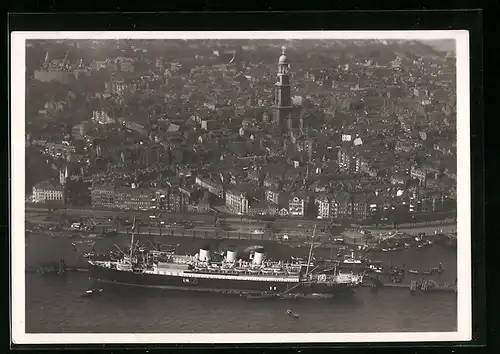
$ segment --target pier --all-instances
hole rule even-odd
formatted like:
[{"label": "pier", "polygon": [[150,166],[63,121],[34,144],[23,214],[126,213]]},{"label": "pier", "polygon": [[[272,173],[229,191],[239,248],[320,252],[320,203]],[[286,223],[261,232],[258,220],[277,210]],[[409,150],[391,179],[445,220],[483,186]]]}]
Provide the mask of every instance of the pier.
[{"label": "pier", "polygon": [[67,267],[63,258],[59,262],[55,262],[50,264],[46,264],[38,267],[28,267],[30,266],[25,267],[25,273],[51,274],[60,275],[64,275],[69,272],[88,272],[89,270],[88,268],[74,267]]},{"label": "pier", "polygon": [[420,281],[412,280],[409,284],[395,283],[381,283],[383,282],[375,283],[363,283],[362,286],[365,287],[369,287],[377,289],[386,288],[392,288],[405,289],[410,290],[411,293],[419,292],[426,293],[456,293],[458,289],[454,286],[449,285],[445,283],[442,287],[431,280],[426,280]]}]

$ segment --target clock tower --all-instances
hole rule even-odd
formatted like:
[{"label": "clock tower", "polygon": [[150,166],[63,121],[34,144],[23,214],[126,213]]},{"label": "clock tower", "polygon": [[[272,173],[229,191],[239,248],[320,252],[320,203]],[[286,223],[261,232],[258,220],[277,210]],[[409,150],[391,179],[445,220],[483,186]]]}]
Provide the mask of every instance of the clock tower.
[{"label": "clock tower", "polygon": [[290,67],[288,59],[285,53],[285,47],[283,47],[281,56],[279,57],[278,66],[278,72],[277,77],[278,79],[275,85],[275,93],[273,111],[273,119],[274,123],[280,126],[284,130],[296,128],[301,128],[300,126],[296,127],[292,118],[292,112],[293,110],[291,96],[290,73]]}]

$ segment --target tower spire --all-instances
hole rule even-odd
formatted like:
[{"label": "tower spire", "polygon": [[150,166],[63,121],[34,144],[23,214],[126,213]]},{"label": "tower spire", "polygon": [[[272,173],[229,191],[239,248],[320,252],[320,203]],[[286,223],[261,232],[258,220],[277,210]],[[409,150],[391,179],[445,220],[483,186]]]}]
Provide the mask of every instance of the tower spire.
[{"label": "tower spire", "polygon": [[303,118],[296,118],[292,117],[293,111],[293,107],[291,97],[290,68],[290,63],[286,53],[286,46],[282,46],[282,53],[279,58],[278,63],[278,80],[275,86],[275,96],[273,110],[274,122],[281,127],[283,131],[295,129],[303,129]]}]

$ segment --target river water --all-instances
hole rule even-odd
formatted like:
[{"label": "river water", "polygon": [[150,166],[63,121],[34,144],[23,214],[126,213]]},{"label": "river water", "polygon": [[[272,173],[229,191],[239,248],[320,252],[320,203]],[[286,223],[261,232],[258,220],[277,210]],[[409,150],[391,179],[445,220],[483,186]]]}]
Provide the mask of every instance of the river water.
[{"label": "river water", "polygon": [[[325,300],[247,300],[242,297],[214,294],[191,293],[168,290],[148,289],[114,285],[97,285],[90,281],[86,273],[71,273],[64,277],[31,274],[26,274],[26,333],[33,333],[182,333],[213,333],[217,332],[234,333],[252,332],[256,333],[315,332],[376,332],[455,331],[457,326],[457,301],[455,293],[409,295],[409,290],[385,288],[374,294],[367,288],[357,289],[354,297]],[[434,246],[429,248],[375,254],[372,258],[396,265],[406,264],[410,268],[421,268],[434,267],[441,261],[446,271],[434,279],[439,283],[454,282],[456,278],[456,254],[449,250]],[[31,235],[27,243],[26,250],[27,265],[32,266],[64,258],[69,266],[85,265],[71,245],[74,239],[55,239],[40,235]],[[126,245],[127,239],[97,241],[97,251],[104,251],[115,243],[119,246]],[[78,296],[87,289],[96,286],[103,287],[105,292],[92,298],[83,298]],[[285,246],[265,245],[267,252],[277,255],[291,251]],[[208,241],[193,240],[187,245],[182,245],[190,252]],[[218,247],[235,247],[234,241],[219,241]],[[301,315],[299,320],[285,315],[287,308]],[[307,247],[293,251],[302,254],[307,253]],[[162,243],[174,243],[179,242],[175,237]],[[77,247],[84,248],[89,246],[77,243]]]}]

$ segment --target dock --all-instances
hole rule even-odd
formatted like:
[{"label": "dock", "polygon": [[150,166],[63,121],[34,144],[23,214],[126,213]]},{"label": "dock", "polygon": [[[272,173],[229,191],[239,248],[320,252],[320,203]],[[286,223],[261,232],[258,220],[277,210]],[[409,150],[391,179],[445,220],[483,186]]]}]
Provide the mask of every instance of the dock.
[{"label": "dock", "polygon": [[89,270],[88,268],[66,267],[62,272],[60,269],[53,267],[46,267],[40,266],[42,267],[26,267],[25,270],[26,273],[31,274],[37,273],[40,274],[56,274],[61,275],[70,272],[88,272]]},{"label": "dock", "polygon": [[410,284],[396,283],[381,283],[377,284],[373,283],[363,283],[362,286],[365,287],[375,288],[379,289],[384,288],[391,288],[406,289],[413,293],[417,292],[428,293],[457,293],[457,288],[453,286],[447,285],[441,286],[432,281],[427,281],[425,280],[420,282],[412,280]]}]

